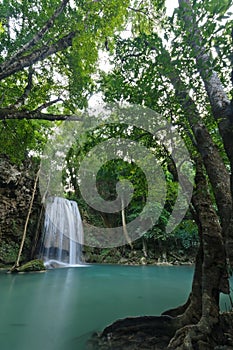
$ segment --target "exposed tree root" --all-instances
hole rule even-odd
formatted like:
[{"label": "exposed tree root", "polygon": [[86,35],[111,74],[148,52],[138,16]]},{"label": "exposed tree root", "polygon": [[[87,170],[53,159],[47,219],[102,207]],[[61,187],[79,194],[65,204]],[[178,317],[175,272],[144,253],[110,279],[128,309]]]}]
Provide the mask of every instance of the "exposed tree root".
[{"label": "exposed tree root", "polygon": [[144,316],[140,317],[131,317],[119,320],[107,327],[105,329],[102,333],[102,337],[114,332],[118,332],[118,334],[123,333],[121,334],[131,333],[131,331],[137,332],[142,330],[153,334],[156,328],[157,333],[162,331],[164,335],[168,335],[169,336],[175,332],[176,328],[176,323],[174,318],[167,316]]},{"label": "exposed tree root", "polygon": [[212,350],[216,346],[216,342],[212,338],[208,331],[208,327],[207,325],[207,329],[203,329],[199,324],[195,325],[189,325],[182,328],[177,331],[174,338],[173,337],[168,346],[168,349],[185,350]]},{"label": "exposed tree root", "polygon": [[99,350],[169,350],[233,350],[233,313],[227,313],[220,315],[219,323],[210,330],[208,321],[203,319],[196,325],[187,325],[179,330],[179,321],[175,318],[163,316],[153,317],[142,317],[128,318],[114,322],[113,324],[105,328],[103,332],[98,335],[94,335],[89,344],[88,349]]},{"label": "exposed tree root", "polygon": [[140,349],[145,350],[150,349],[162,350],[166,349],[171,337],[175,334],[176,326],[175,319],[168,316],[145,316],[143,317],[136,317],[119,320],[104,329],[104,331],[99,335],[94,336],[89,345],[89,349],[102,349],[100,350],[108,349],[115,350],[119,349],[128,350]]},{"label": "exposed tree root", "polygon": [[188,325],[178,330],[177,331],[174,338],[172,338],[168,346],[168,349],[183,350],[208,350],[219,349],[229,350],[233,349],[233,313],[225,313],[220,316],[218,324],[212,326],[212,329],[210,326],[212,322],[202,317],[200,321],[197,325]]}]

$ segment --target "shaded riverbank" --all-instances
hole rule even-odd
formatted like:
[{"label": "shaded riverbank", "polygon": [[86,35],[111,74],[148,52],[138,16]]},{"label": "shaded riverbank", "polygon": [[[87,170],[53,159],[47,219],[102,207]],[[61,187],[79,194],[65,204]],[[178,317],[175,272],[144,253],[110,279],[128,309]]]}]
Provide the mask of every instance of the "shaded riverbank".
[{"label": "shaded riverbank", "polygon": [[109,249],[101,249],[97,248],[85,247],[85,252],[84,257],[86,262],[92,264],[108,264],[131,265],[158,265],[170,266],[177,265],[192,265],[195,263],[197,248],[196,246],[190,248],[186,250],[179,249],[171,251],[161,251],[158,249],[154,251],[150,250],[146,253],[139,249],[134,249],[132,250],[127,247],[121,247]]}]

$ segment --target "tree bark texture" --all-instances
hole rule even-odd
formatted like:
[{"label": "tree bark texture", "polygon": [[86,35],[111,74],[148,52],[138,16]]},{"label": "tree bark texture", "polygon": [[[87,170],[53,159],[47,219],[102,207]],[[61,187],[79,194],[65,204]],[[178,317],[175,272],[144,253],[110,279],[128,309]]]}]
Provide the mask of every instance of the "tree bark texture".
[{"label": "tree bark texture", "polygon": [[[203,258],[201,273],[201,316],[197,324],[190,325],[189,323],[177,331],[174,337],[170,342],[168,348],[179,350],[210,350],[214,348],[215,342],[215,330],[219,323],[219,298],[220,292],[229,293],[229,285],[227,269],[225,248],[221,233],[222,231],[216,212],[212,205],[211,197],[208,191],[208,184],[202,166],[202,162],[197,161],[196,186],[193,199],[200,223],[202,236]],[[195,300],[193,306],[195,310],[198,305],[198,300]],[[199,283],[192,288],[200,288]],[[188,308],[185,310],[188,312]]]},{"label": "tree bark texture", "polygon": [[[209,98],[213,116],[218,124],[219,131],[222,138],[225,150],[231,166],[231,196],[233,199],[233,110],[231,101],[229,99],[217,74],[212,67],[212,61],[210,53],[206,50],[204,41],[195,19],[195,18],[190,0],[179,0],[180,8],[182,12],[182,16],[186,29],[186,31],[190,38],[189,41],[190,46],[193,50],[199,72],[203,80],[206,92]],[[223,228],[226,244],[228,259],[232,269],[233,267],[233,207],[231,203],[230,213],[231,212],[230,216],[223,222]],[[228,213],[229,209],[225,208]],[[227,195],[226,198],[230,196]]]},{"label": "tree bark texture", "polygon": [[217,147],[214,143],[210,134],[206,126],[200,123],[201,118],[194,102],[187,91],[184,84],[179,77],[179,73],[173,65],[168,52],[165,52],[167,58],[166,62],[170,62],[172,68],[166,72],[167,76],[173,85],[176,92],[176,95],[186,115],[194,136],[196,147],[201,156],[214,193],[222,228],[223,236],[225,241],[228,260],[230,266],[233,267],[233,219],[232,215],[233,210],[232,205],[232,189],[230,175],[225,165]]}]

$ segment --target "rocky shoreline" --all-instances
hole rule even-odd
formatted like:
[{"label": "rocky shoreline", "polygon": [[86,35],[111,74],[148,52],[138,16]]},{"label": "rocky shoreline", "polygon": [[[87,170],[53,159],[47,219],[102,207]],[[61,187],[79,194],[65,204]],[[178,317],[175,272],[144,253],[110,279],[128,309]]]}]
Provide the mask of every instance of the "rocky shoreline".
[{"label": "rocky shoreline", "polygon": [[90,249],[84,253],[84,259],[86,263],[97,264],[111,264],[139,266],[152,265],[158,266],[193,265],[195,262],[196,253],[194,249],[192,252],[180,254],[172,252],[172,253],[155,254],[149,253],[148,256],[144,256],[141,250],[126,251],[123,253],[118,249],[100,250],[92,249],[92,252]]},{"label": "rocky shoreline", "polygon": [[[87,346],[87,350],[148,350],[166,350],[171,339],[174,335],[177,329],[176,323],[176,319],[168,316],[144,316],[140,317],[131,317],[115,321],[115,322],[108,326],[100,333],[95,333],[88,342]],[[233,312],[229,312],[220,314],[217,334],[215,336],[215,341],[211,350],[233,350]]]}]

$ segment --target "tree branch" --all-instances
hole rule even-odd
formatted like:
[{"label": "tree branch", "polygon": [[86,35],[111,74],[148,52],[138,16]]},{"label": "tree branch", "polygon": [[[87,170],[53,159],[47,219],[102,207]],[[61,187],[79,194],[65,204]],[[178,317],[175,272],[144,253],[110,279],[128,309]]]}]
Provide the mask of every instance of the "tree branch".
[{"label": "tree branch", "polygon": [[72,41],[76,34],[76,32],[70,32],[69,34],[63,37],[53,44],[51,45],[45,45],[31,53],[25,56],[21,57],[13,63],[12,64],[11,66],[7,68],[8,64],[6,63],[0,65],[0,80],[12,75],[17,72],[22,70],[24,68],[31,66],[35,63],[41,61],[55,53],[63,50],[71,46],[72,45]]},{"label": "tree branch", "polygon": [[58,99],[52,100],[43,104],[36,109],[35,112],[40,112],[44,109],[47,108],[52,105],[60,101],[62,101],[62,99],[60,98],[56,98]]},{"label": "tree branch", "polygon": [[16,108],[18,108],[24,105],[25,101],[27,98],[33,86],[33,75],[34,71],[31,66],[30,68],[29,66],[28,82],[21,97],[17,100],[13,106]]},{"label": "tree branch", "polygon": [[40,111],[40,106],[39,109],[33,110],[35,111],[20,110],[9,108],[1,108],[0,111],[0,120],[7,120],[5,119],[12,120],[20,120],[25,119],[32,120],[36,119],[37,120],[60,121],[67,120],[78,121],[82,121],[82,117],[75,115],[62,115],[50,113],[44,113]]},{"label": "tree branch", "polygon": [[43,37],[49,30],[53,25],[55,20],[63,11],[67,4],[68,4],[69,0],[63,0],[60,5],[55,11],[53,14],[43,27],[35,34],[31,40],[30,40],[17,51],[6,63],[7,63],[6,68],[7,68],[13,63],[21,57],[27,51],[36,45]]},{"label": "tree branch", "polygon": [[[204,41],[197,23],[194,19],[194,15],[190,0],[179,0],[179,5],[183,14],[182,18],[183,18],[186,30],[190,37],[189,42],[190,46],[193,50],[199,72],[205,85],[205,89],[209,98],[213,116],[218,124],[219,131],[223,141],[225,149],[231,165],[231,171],[233,175],[233,107],[216,72],[214,70],[211,65],[211,58],[210,53],[206,50]],[[231,184],[231,190],[233,196],[233,177],[232,175]]]},{"label": "tree branch", "polygon": [[140,13],[146,16],[148,16],[148,12],[144,12],[144,11],[138,8],[128,7],[128,9],[134,12]]},{"label": "tree branch", "polygon": [[141,53],[134,53],[136,54],[132,53],[122,56],[124,57],[121,57],[121,62],[123,62],[127,60],[129,58],[137,58],[142,56],[143,55],[145,54],[143,53],[139,52]]},{"label": "tree branch", "polygon": [[211,65],[212,61],[210,54],[206,49],[204,40],[202,36],[197,23],[196,23],[194,14],[190,0],[179,0],[179,5],[181,10],[183,14],[182,18],[183,18],[186,29],[186,31],[189,35],[189,43],[194,53],[197,64],[199,71],[204,83],[206,91],[210,101],[213,113],[214,118],[218,121],[220,117],[227,117],[227,113],[230,102],[219,78],[217,74],[214,70]]}]

